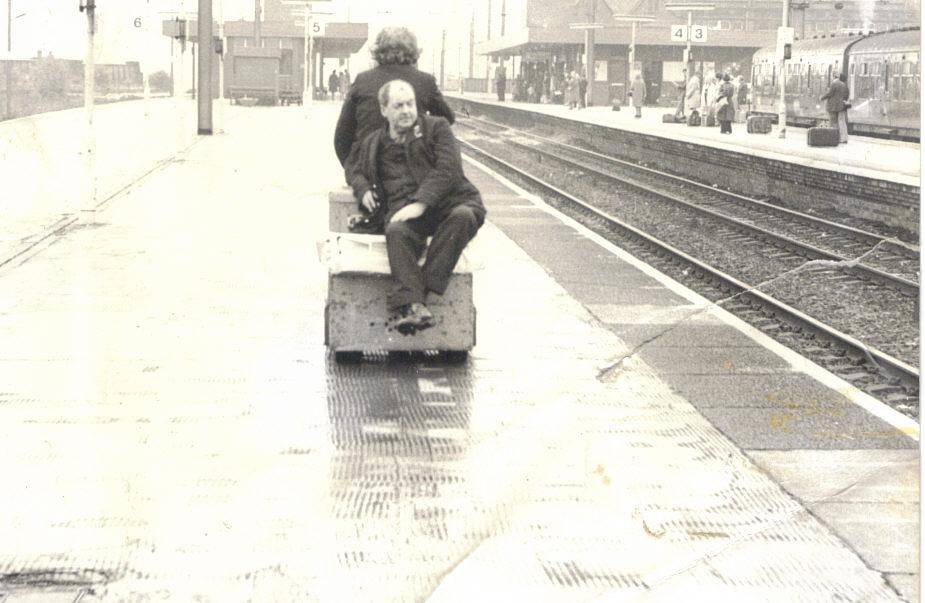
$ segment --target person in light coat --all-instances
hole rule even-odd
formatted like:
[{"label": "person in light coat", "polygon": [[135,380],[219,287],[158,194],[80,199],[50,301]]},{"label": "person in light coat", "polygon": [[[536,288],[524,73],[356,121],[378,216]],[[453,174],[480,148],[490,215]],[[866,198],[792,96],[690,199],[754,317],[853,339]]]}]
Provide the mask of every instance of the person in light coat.
[{"label": "person in light coat", "polygon": [[685,108],[687,115],[691,115],[693,111],[699,111],[701,107],[701,84],[699,76],[694,72],[688,80],[685,91]]},{"label": "person in light coat", "polygon": [[579,107],[579,77],[577,71],[573,70],[568,74],[566,82],[566,102],[571,110]]},{"label": "person in light coat", "polygon": [[633,81],[631,85],[632,104],[635,109],[635,118],[642,118],[641,110],[645,100],[646,94],[646,85],[640,73],[636,73]]}]

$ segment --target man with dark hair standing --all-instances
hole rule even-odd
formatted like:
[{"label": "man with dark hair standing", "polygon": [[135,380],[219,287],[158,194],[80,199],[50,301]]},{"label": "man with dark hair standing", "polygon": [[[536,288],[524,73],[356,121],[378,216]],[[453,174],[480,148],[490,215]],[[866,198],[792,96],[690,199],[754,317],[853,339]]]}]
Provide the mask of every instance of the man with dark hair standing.
[{"label": "man with dark hair standing", "polygon": [[388,27],[379,32],[370,53],[377,66],[358,75],[346,95],[336,127],[334,142],[335,151],[342,166],[355,143],[362,140],[370,133],[384,127],[385,121],[381,113],[377,96],[379,89],[390,80],[400,79],[411,85],[417,100],[417,113],[444,117],[451,125],[456,120],[452,110],[446,103],[432,75],[418,70],[416,64],[420,54],[414,34],[404,27]]},{"label": "man with dark hair standing", "polygon": [[847,109],[851,106],[847,104],[850,93],[843,74],[839,74],[831,83],[828,90],[819,100],[826,100],[826,110],[829,116],[830,127],[839,129],[839,143],[847,143],[848,138],[847,123]]},{"label": "man with dark hair standing", "polygon": [[501,103],[505,101],[506,87],[506,70],[504,64],[504,60],[502,57],[495,71],[495,80],[498,99]]},{"label": "man with dark hair standing", "polygon": [[[434,317],[425,304],[428,294],[444,295],[453,270],[463,250],[484,222],[486,212],[478,191],[464,175],[458,144],[446,119],[418,114],[414,90],[407,82],[396,80],[383,84],[378,95],[381,111],[388,125],[371,133],[353,147],[345,165],[346,177],[361,207],[371,213],[383,208],[389,264],[395,283],[387,301],[388,309],[400,315],[393,326],[402,333],[411,333],[434,326]],[[426,259],[422,268],[417,264],[426,247]],[[426,241],[429,236],[433,237],[428,248]]]}]

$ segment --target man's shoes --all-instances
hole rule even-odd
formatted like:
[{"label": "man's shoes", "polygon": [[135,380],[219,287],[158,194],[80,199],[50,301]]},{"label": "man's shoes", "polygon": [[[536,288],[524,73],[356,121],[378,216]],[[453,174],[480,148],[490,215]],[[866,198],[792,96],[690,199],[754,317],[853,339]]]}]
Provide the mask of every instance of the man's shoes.
[{"label": "man's shoes", "polygon": [[411,335],[419,331],[432,327],[436,324],[435,318],[428,308],[423,303],[415,302],[401,307],[399,311],[401,317],[393,324],[393,328],[404,335]]}]

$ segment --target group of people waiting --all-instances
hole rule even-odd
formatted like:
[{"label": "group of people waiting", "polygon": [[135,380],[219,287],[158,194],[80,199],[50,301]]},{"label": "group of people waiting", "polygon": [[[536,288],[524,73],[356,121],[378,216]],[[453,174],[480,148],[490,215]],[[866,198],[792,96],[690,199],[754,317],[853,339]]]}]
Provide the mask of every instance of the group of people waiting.
[{"label": "group of people waiting", "polygon": [[682,104],[679,108],[679,116],[683,118],[695,114],[702,116],[701,125],[705,126],[719,124],[721,133],[732,134],[731,126],[740,110],[746,107],[748,100],[748,87],[743,76],[738,76],[734,82],[730,75],[717,72],[714,77],[701,84],[700,76],[695,72],[687,80],[687,71],[685,68],[684,75],[686,82]]},{"label": "group of people waiting", "polygon": [[334,68],[328,79],[328,92],[331,96],[331,100],[344,99],[350,85],[350,77],[348,69],[343,69],[340,73]]},{"label": "group of people waiting", "polygon": [[[586,108],[588,81],[583,68],[579,68],[565,69],[562,75],[538,70],[529,72],[524,79],[519,77],[516,86],[525,102],[563,104],[572,109]],[[496,68],[495,84],[499,94],[499,100],[503,102],[502,91]]]}]

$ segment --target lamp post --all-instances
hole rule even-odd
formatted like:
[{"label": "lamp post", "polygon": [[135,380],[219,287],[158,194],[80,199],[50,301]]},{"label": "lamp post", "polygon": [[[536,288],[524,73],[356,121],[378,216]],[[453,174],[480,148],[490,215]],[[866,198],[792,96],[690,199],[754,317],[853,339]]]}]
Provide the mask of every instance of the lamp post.
[{"label": "lamp post", "polygon": [[[311,106],[313,102],[312,68],[311,61],[313,57],[313,43],[314,33],[311,22],[312,15],[332,14],[312,11],[312,1],[306,0],[281,0],[282,4],[294,7],[301,7],[292,11],[293,15],[302,18],[304,62],[303,69],[303,105],[306,109]],[[324,2],[330,0],[313,0]]]},{"label": "lamp post", "polygon": [[709,3],[703,3],[683,2],[681,3],[665,3],[665,9],[674,12],[686,12],[688,17],[686,41],[686,53],[684,59],[685,66],[689,69],[688,73],[692,73],[691,48],[691,31],[693,26],[692,13],[700,11],[711,11],[715,9],[715,4]]},{"label": "lamp post", "polygon": [[585,102],[587,106],[592,106],[593,102],[594,66],[594,42],[591,34],[592,30],[603,29],[604,25],[601,23],[569,23],[569,29],[584,30],[585,36],[586,76],[588,80],[588,85]]},{"label": "lamp post", "polygon": [[632,77],[632,72],[634,68],[635,60],[635,49],[636,41],[637,23],[647,23],[652,22],[656,19],[651,16],[619,15],[614,15],[614,20],[620,22],[631,22],[631,38],[628,53],[628,65],[626,73],[627,79],[627,90]]}]

